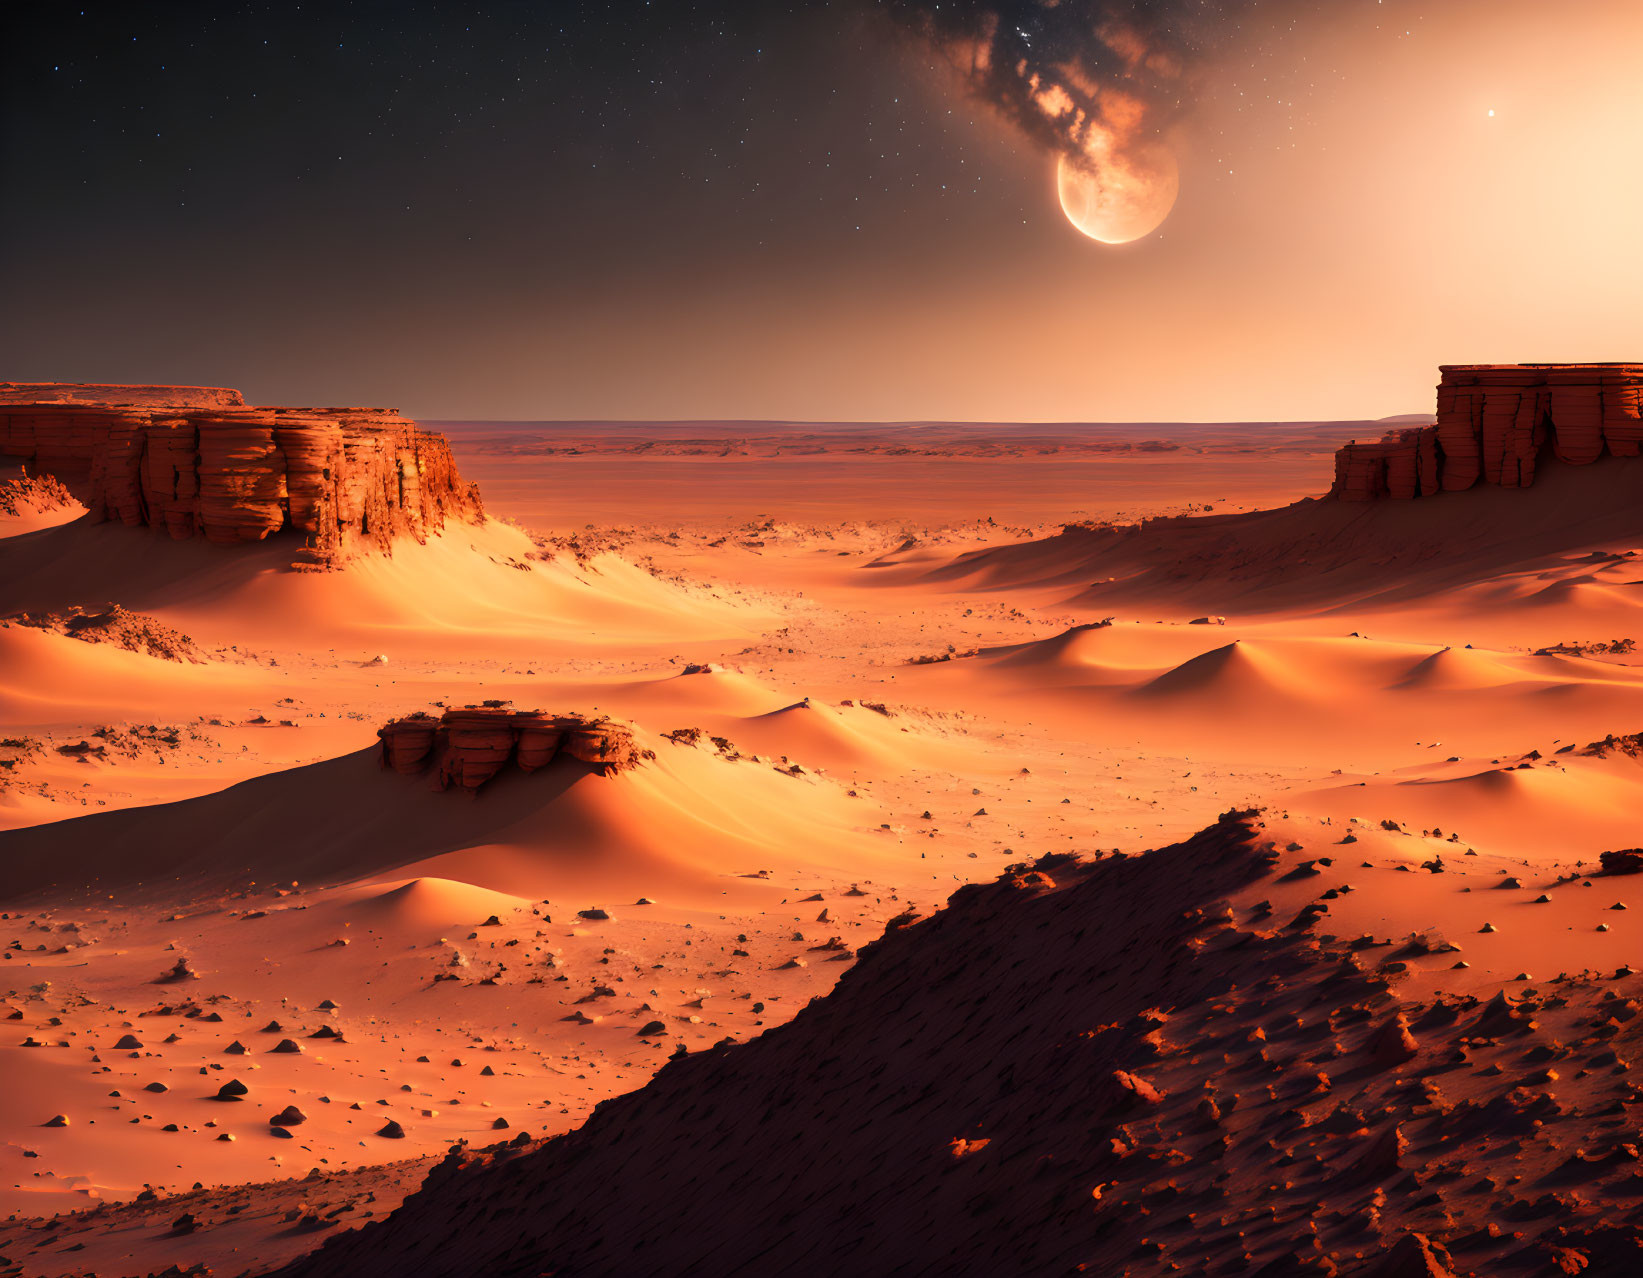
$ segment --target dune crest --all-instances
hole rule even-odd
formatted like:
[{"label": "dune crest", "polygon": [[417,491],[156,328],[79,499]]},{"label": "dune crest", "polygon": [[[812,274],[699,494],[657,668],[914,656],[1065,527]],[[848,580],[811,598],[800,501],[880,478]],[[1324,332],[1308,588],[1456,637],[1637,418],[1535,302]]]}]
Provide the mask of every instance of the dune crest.
[{"label": "dune crest", "polygon": [[424,929],[430,926],[448,926],[460,923],[474,924],[486,918],[529,910],[532,904],[530,899],[488,889],[454,880],[431,877],[419,877],[396,882],[370,884],[339,904],[339,908],[351,914],[402,929]]}]

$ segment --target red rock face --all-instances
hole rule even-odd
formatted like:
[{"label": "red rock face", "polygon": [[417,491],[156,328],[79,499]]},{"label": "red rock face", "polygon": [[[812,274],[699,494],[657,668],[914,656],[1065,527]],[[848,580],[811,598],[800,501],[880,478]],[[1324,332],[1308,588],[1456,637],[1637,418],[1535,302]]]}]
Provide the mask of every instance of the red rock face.
[{"label": "red rock face", "polygon": [[1383,497],[1408,498],[1469,488],[1479,480],[1504,487],[1529,487],[1534,481],[1536,464],[1548,444],[1559,462],[1587,465],[1605,455],[1636,456],[1643,450],[1643,364],[1583,364],[1579,365],[1474,365],[1442,367],[1435,426],[1390,431],[1379,441],[1349,444],[1338,452],[1332,497],[1347,501],[1368,501]]},{"label": "red rock face", "polygon": [[1605,371],[1602,382],[1602,424],[1604,439],[1611,454],[1617,456],[1638,456],[1643,449],[1643,381],[1630,369],[1622,370],[1617,368]]},{"label": "red rock face", "polygon": [[587,763],[606,773],[630,768],[651,755],[637,746],[628,728],[608,720],[488,707],[466,707],[447,710],[438,721],[424,713],[393,721],[378,730],[383,764],[404,775],[419,775],[432,769],[441,789],[458,788],[475,793],[512,763],[527,773],[546,767],[561,756]]},{"label": "red rock face", "polygon": [[432,753],[439,727],[439,721],[426,714],[418,714],[393,722],[378,731],[382,746],[382,757],[385,765],[404,775],[417,775],[425,769]]},{"label": "red rock face", "polygon": [[477,488],[462,482],[444,437],[422,431],[391,408],[247,408],[236,392],[209,388],[72,386],[0,384],[0,452],[31,460],[39,470],[88,485],[91,518],[162,529],[177,540],[199,535],[223,545],[257,541],[282,531],[301,535],[307,561],[330,564],[362,550],[388,550],[397,536],[423,539],[440,531],[448,519],[483,519]]},{"label": "red rock face", "polygon": [[555,716],[526,714],[516,717],[515,726],[518,734],[515,760],[520,768],[528,773],[549,765],[557,755],[564,741],[565,735],[563,720]]},{"label": "red rock face", "polygon": [[1336,452],[1336,484],[1331,493],[1343,500],[1366,501],[1385,496],[1405,498],[1432,494],[1440,489],[1437,427],[1420,427],[1388,434],[1383,440],[1367,444],[1351,443]]},{"label": "red rock face", "polygon": [[198,475],[200,526],[206,538],[221,544],[260,540],[284,526],[287,498],[285,456],[275,447],[272,417],[258,412],[238,416],[210,414],[194,419],[198,432]]},{"label": "red rock face", "polygon": [[444,789],[454,785],[470,791],[476,791],[505,767],[513,757],[518,736],[511,716],[494,710],[447,710],[441,725],[444,737],[439,759],[441,785]]}]

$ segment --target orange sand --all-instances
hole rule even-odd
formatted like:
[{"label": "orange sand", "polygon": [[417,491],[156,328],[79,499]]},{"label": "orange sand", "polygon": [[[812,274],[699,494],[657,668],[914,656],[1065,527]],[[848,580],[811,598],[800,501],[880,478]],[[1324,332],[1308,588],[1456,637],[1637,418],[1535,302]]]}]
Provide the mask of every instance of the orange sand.
[{"label": "orange sand", "polygon": [[[888,920],[1046,852],[1142,851],[1188,835],[1231,806],[1265,805],[1277,843],[1334,859],[1322,876],[1261,887],[1279,915],[1347,882],[1328,919],[1340,937],[1441,933],[1471,964],[1413,963],[1405,989],[1489,995],[1520,976],[1614,969],[1639,954],[1643,891],[1580,886],[1602,850],[1639,844],[1643,755],[1587,743],[1643,729],[1643,653],[1537,650],[1643,633],[1643,469],[1620,461],[1547,477],[1529,492],[1468,492],[1420,503],[1243,514],[1322,492],[1333,446],[1362,427],[1200,427],[1186,448],[1061,456],[935,433],[934,455],[899,454],[900,435],[822,432],[796,460],[782,432],[752,432],[727,456],[682,448],[702,433],[658,428],[642,453],[581,435],[583,455],[544,453],[518,432],[453,431],[460,462],[498,519],[329,574],[288,572],[276,547],[229,550],[31,514],[0,527],[0,594],[8,612],[118,603],[192,637],[205,659],[187,663],[12,624],[0,628],[0,940],[4,950],[0,1204],[27,1218],[163,1192],[328,1174],[310,1190],[348,1224],[390,1209],[432,1158],[449,1145],[571,1130],[602,1100],[642,1086],[675,1049],[755,1036],[826,992]],[[490,700],[629,720],[655,760],[608,778],[566,766],[499,778],[472,799],[381,768],[375,727],[412,710]],[[177,1237],[110,1221],[60,1233],[15,1225],[3,1251],[31,1274],[73,1266],[126,1273],[203,1261],[233,1273],[301,1255],[335,1226],[294,1231],[272,1186],[231,1227]],[[1059,531],[1064,521],[1196,512],[1131,535]],[[307,1116],[284,1140],[267,1120],[293,1103]],[[249,1087],[242,1101],[211,1099],[230,1078]],[[155,983],[182,956],[193,977]]]}]

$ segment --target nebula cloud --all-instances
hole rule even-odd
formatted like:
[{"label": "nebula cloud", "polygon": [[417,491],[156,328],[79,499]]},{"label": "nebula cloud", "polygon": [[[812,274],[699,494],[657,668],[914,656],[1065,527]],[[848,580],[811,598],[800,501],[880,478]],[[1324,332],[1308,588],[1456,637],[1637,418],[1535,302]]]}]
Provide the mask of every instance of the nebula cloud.
[{"label": "nebula cloud", "polygon": [[986,103],[1040,147],[1085,169],[1098,171],[1116,162],[1135,165],[1158,153],[1165,132],[1191,106],[1194,77],[1207,55],[1235,33],[1252,0],[884,0],[880,6],[904,27],[949,58],[973,94]]}]

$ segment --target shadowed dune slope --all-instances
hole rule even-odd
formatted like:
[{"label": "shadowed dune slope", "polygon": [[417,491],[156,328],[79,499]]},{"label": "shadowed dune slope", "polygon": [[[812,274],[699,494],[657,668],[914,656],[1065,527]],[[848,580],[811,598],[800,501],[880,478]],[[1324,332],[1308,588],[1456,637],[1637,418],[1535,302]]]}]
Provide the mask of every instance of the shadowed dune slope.
[{"label": "shadowed dune slope", "polygon": [[[604,1103],[581,1129],[541,1145],[526,1140],[477,1158],[454,1151],[403,1208],[282,1271],[289,1278],[417,1272],[424,1275],[949,1274],[997,1276],[1074,1273],[1452,1274],[1448,1253],[1426,1237],[1438,1229],[1479,1273],[1510,1262],[1538,1271],[1567,1249],[1596,1265],[1640,1255],[1636,1224],[1549,1206],[1552,1195],[1601,1201],[1605,1181],[1628,1171],[1596,1115],[1631,1086],[1611,1070],[1594,1069],[1548,1095],[1519,1059],[1554,1034],[1578,1042],[1603,995],[1571,985],[1564,1002],[1458,999],[1399,1009],[1384,975],[1365,970],[1343,943],[1266,916],[1250,902],[1278,875],[1270,843],[1253,815],[1231,813],[1189,841],[1145,856],[1080,863],[1064,855],[957,892],[945,910],[871,945],[831,995],[760,1038],[675,1059],[642,1091]],[[1476,1059],[1507,1063],[1499,1081],[1455,1064],[1464,1038]],[[1476,1193],[1483,1175],[1523,1177],[1510,1191]],[[1602,1049],[1628,1055],[1633,1028]]]},{"label": "shadowed dune slope", "polygon": [[[1582,860],[1593,864],[1604,850],[1636,845],[1639,833],[1638,813],[1643,810],[1643,758],[1617,751],[1613,756],[1555,755],[1546,760],[1513,762],[1475,772],[1464,764],[1439,765],[1440,775],[1392,779],[1374,778],[1351,785],[1325,787],[1291,798],[1294,809],[1343,821],[1353,815],[1375,823],[1390,818],[1408,829],[1437,828],[1462,832],[1468,843],[1522,858],[1526,865],[1551,866]],[[1568,939],[1558,939],[1565,953],[1573,948]]]},{"label": "shadowed dune slope", "polygon": [[[1333,607],[1402,601],[1525,567],[1574,550],[1643,540],[1643,459],[1611,459],[1580,468],[1549,463],[1533,490],[1481,487],[1427,501],[1352,503],[1307,499],[1279,509],[1220,516],[1177,517],[1120,527],[1074,525],[1052,538],[968,553],[935,570],[919,569],[918,579],[974,589],[1033,589],[1094,608],[1144,599],[1200,611],[1219,609],[1255,612],[1322,603]],[[908,575],[894,572],[879,581],[907,581]]]},{"label": "shadowed dune slope", "polygon": [[118,525],[79,521],[0,540],[0,594],[11,608],[55,610],[71,605],[109,601],[162,617],[206,642],[240,642],[250,631],[266,642],[390,644],[445,653],[542,643],[595,646],[616,640],[675,643],[681,639],[746,634],[750,618],[705,593],[675,588],[612,554],[582,564],[540,558],[527,534],[505,524],[460,525],[422,542],[400,537],[389,554],[356,557],[333,571],[307,571],[291,567],[295,537],[278,533],[261,542],[223,547],[196,540],[178,542]]},{"label": "shadowed dune slope", "polygon": [[1060,668],[1069,667],[1077,669],[1099,664],[1103,658],[1103,631],[1108,628],[1106,623],[1097,622],[1073,626],[1052,638],[983,651],[978,655],[995,658],[999,667],[1032,669],[1039,667]]},{"label": "shadowed dune slope", "polygon": [[567,887],[627,892],[636,875],[647,885],[702,889],[728,875],[798,856],[809,864],[837,859],[874,865],[878,858],[850,828],[851,817],[836,789],[809,779],[784,776],[763,765],[723,760],[704,750],[661,742],[662,756],[632,769],[602,776],[597,767],[563,757],[533,775],[507,769],[475,795],[436,789],[430,776],[404,777],[383,768],[376,748],[258,778],[197,798],[0,832],[0,900],[12,901],[49,887],[112,890],[289,879],[335,883],[400,871],[397,877],[434,877],[529,898]]},{"label": "shadowed dune slope", "polygon": [[250,780],[215,793],[174,803],[97,814],[0,833],[0,889],[9,900],[46,887],[93,886],[110,890],[179,879],[208,882],[244,876],[344,880],[381,871],[422,857],[488,841],[542,806],[551,804],[594,770],[587,765],[566,763],[539,777],[503,776],[479,800],[431,791],[426,786],[384,770],[374,747],[346,756]]}]

